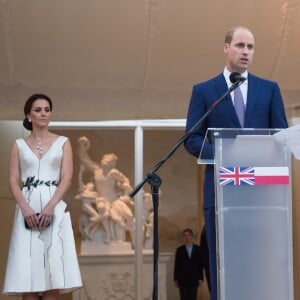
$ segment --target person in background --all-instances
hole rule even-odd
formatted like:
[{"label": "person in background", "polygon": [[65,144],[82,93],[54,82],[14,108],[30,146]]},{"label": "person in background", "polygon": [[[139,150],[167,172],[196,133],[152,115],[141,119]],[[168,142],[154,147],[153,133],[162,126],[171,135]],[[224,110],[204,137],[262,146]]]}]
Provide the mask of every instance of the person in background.
[{"label": "person in background", "polygon": [[12,146],[9,164],[9,185],[12,196],[16,203],[16,209],[11,238],[5,278],[3,292],[4,294],[22,296],[22,300],[54,300],[59,299],[59,294],[69,292],[82,286],[81,277],[77,258],[71,221],[69,212],[65,211],[66,203],[62,200],[71,183],[73,171],[72,150],[70,142],[68,138],[54,134],[47,129],[52,116],[52,101],[48,96],[41,94],[33,94],[26,102],[24,108],[25,118],[22,125],[31,132],[27,137],[17,139]]},{"label": "person in background", "polygon": [[[194,85],[187,114],[186,133],[190,132],[193,127],[203,116],[211,105],[218,99],[227,92],[231,85],[230,76],[231,72],[237,72],[246,79],[235,92],[231,92],[231,94],[216,106],[214,110],[208,115],[199,128],[189,135],[184,144],[187,151],[194,156],[198,158],[208,128],[284,128],[288,127],[283,101],[278,83],[261,78],[247,72],[252,62],[255,47],[254,34],[247,28],[240,25],[229,30],[225,36],[225,41],[223,49],[226,59],[225,67],[222,73],[211,79],[202,83]],[[203,204],[207,239],[209,251],[210,280],[211,286],[211,300],[218,300],[217,266],[216,261],[216,236],[215,213],[214,170],[213,165],[206,165],[203,191]],[[209,137],[202,151],[202,158],[207,159],[213,159],[214,155],[213,150],[213,145]]]},{"label": "person in background", "polygon": [[179,288],[181,300],[196,300],[198,287],[203,281],[203,268],[201,252],[200,247],[192,242],[193,236],[193,232],[190,228],[183,229],[182,235],[184,244],[180,246],[176,249],[174,267],[174,283],[177,288]]}]

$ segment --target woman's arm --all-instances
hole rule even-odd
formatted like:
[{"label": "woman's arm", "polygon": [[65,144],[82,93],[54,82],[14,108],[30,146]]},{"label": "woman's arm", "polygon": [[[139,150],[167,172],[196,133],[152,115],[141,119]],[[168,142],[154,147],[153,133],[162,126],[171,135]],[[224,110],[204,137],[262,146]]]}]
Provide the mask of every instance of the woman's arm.
[{"label": "woman's arm", "polygon": [[31,208],[26,200],[23,195],[20,186],[20,168],[19,155],[18,148],[16,142],[15,142],[12,148],[10,156],[9,165],[9,187],[12,195],[14,199],[20,208],[25,219],[28,224],[31,228],[38,228],[38,220],[35,214],[35,211]]}]

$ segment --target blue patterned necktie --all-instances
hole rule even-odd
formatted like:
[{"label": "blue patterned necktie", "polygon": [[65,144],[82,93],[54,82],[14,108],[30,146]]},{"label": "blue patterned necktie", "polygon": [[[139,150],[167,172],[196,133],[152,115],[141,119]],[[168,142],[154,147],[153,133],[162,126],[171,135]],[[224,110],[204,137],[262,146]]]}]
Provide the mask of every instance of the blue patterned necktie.
[{"label": "blue patterned necktie", "polygon": [[245,109],[244,101],[243,98],[240,87],[237,87],[234,91],[234,104],[235,110],[239,120],[241,127],[244,127]]}]

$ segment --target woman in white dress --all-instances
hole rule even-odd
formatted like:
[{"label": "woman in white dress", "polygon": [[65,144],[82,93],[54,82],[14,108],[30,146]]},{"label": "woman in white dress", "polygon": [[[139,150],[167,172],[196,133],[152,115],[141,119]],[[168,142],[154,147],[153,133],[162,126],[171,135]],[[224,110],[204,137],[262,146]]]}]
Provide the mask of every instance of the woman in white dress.
[{"label": "woman in white dress", "polygon": [[17,139],[12,148],[9,166],[9,184],[12,196],[16,202],[16,209],[10,245],[5,279],[3,293],[9,295],[22,295],[22,300],[37,300],[40,296],[44,300],[57,300],[60,293],[69,292],[82,286],[80,272],[75,247],[73,232],[69,213],[65,211],[66,205],[62,199],[70,185],[73,171],[72,150],[70,142],[66,137],[51,133],[48,129],[52,111],[52,101],[48,96],[41,94],[34,94],[26,102],[24,108],[25,118],[23,124],[25,128],[31,131],[30,135],[23,139]]}]

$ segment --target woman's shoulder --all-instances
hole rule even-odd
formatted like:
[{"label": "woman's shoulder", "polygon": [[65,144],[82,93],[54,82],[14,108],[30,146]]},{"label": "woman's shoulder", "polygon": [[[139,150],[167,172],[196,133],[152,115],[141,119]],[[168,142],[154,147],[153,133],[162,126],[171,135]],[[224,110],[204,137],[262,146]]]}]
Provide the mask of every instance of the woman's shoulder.
[{"label": "woman's shoulder", "polygon": [[53,137],[53,143],[57,143],[61,145],[63,145],[69,140],[68,137],[62,135],[58,135],[54,134]]},{"label": "woman's shoulder", "polygon": [[18,144],[21,143],[25,141],[25,138],[18,138],[14,141]]},{"label": "woman's shoulder", "polygon": [[65,136],[56,134],[57,133],[49,132],[48,138],[53,140],[54,141],[60,138],[67,138]]},{"label": "woman's shoulder", "polygon": [[57,140],[66,140],[69,138],[63,135],[61,135],[51,132],[49,132],[48,137],[48,139],[52,141],[53,142],[55,142]]},{"label": "woman's shoulder", "polygon": [[25,142],[26,144],[26,138],[19,138],[15,140],[15,143],[19,148],[22,144],[23,146]]}]

